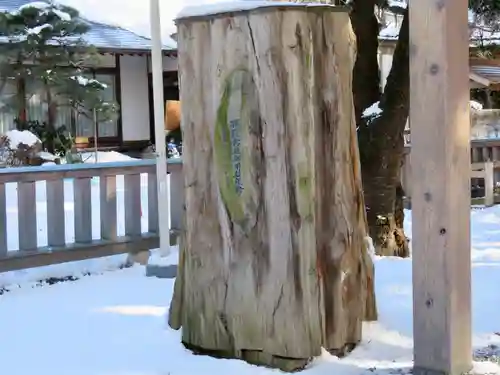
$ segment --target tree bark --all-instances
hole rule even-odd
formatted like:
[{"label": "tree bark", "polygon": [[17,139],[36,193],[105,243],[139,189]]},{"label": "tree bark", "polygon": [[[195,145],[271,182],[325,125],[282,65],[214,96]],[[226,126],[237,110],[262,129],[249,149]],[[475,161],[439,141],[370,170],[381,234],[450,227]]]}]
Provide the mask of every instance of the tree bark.
[{"label": "tree bark", "polygon": [[27,99],[25,83],[23,79],[19,77],[16,78],[17,94],[17,104],[18,118],[22,125],[23,126],[25,126],[25,122],[27,121],[27,117],[26,102]]},{"label": "tree bark", "polygon": [[[351,20],[356,37],[357,45],[357,58],[354,66],[353,81],[353,92],[356,120],[358,127],[364,123],[362,116],[364,110],[369,107],[374,103],[380,100],[381,95],[380,84],[380,71],[378,61],[378,40],[379,26],[378,21],[375,15],[375,0],[354,0],[352,3],[352,9],[350,15]],[[361,155],[363,158],[363,150],[360,148]]]},{"label": "tree bark", "polygon": [[[408,17],[406,12],[402,25],[397,46],[394,55],[391,71],[388,77],[384,92],[380,97],[379,106],[382,111],[381,115],[369,123],[362,116],[358,120],[358,135],[361,157],[363,180],[369,231],[374,243],[376,253],[380,255],[394,255],[404,257],[409,256],[409,250],[408,241],[403,230],[401,218],[404,214],[402,206],[402,197],[398,197],[396,192],[400,184],[400,173],[403,160],[404,142],[403,134],[409,111],[409,38]],[[368,69],[359,67],[355,72],[355,77],[362,81],[374,80],[373,73],[368,77]],[[358,20],[366,38],[370,38],[368,31],[369,24],[361,25],[362,20]],[[367,105],[366,102],[356,101],[355,106],[364,110],[374,102]],[[353,86],[355,90],[362,91],[362,87]],[[358,37],[358,49],[361,43]],[[359,0],[354,3],[362,4]]]},{"label": "tree bark", "polygon": [[46,102],[48,107],[47,112],[47,130],[51,135],[48,139],[44,140],[44,145],[47,151],[51,153],[55,153],[55,148],[53,136],[52,134],[55,132],[55,126],[57,119],[57,107],[52,94],[51,88],[47,81],[45,81],[44,86],[46,97]]},{"label": "tree bark", "polygon": [[351,84],[355,41],[347,13],[332,8],[276,6],[228,14],[188,18],[178,22],[180,90],[182,113],[186,194],[185,232],[182,237],[180,261],[168,323],[175,329],[182,327],[182,340],[186,347],[201,353],[233,358],[292,371],[303,367],[324,348],[342,356],[361,340],[361,322],[368,309],[365,228],[365,218]]}]

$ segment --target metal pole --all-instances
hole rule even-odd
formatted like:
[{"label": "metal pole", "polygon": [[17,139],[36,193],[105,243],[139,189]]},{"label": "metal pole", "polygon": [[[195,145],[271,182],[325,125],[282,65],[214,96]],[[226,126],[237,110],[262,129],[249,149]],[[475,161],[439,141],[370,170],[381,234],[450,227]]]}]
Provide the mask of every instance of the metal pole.
[{"label": "metal pole", "polygon": [[158,202],[158,213],[160,244],[160,252],[164,255],[168,255],[170,251],[169,236],[170,238],[169,191],[167,181],[167,160],[165,136],[165,118],[163,88],[162,44],[161,37],[160,11],[159,0],[150,0],[150,16],[151,30],[152,52],[151,62],[152,68],[153,92],[155,135],[156,167]]},{"label": "metal pole", "polygon": [[98,163],[98,140],[97,142],[98,136],[98,126],[96,109],[94,107],[93,111],[94,139],[94,145],[95,159],[95,163]]}]

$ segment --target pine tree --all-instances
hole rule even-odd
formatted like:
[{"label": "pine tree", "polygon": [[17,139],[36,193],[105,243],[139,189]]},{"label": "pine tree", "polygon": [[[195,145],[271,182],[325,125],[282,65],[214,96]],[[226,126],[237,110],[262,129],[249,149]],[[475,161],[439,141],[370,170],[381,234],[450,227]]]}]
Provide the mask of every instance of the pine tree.
[{"label": "pine tree", "polygon": [[25,102],[29,97],[22,82],[36,80],[42,85],[43,99],[47,105],[48,113],[45,124],[48,132],[54,132],[56,125],[58,106],[69,106],[77,113],[92,118],[95,109],[100,121],[107,121],[115,116],[118,108],[116,103],[102,100],[102,92],[107,86],[94,79],[86,78],[90,65],[95,64],[98,58],[95,48],[86,43],[84,36],[89,30],[89,24],[79,17],[78,11],[73,8],[53,3],[36,1],[22,6],[15,11],[0,13],[0,36],[6,39],[6,43],[0,44],[0,74],[2,81],[0,89],[4,88],[7,82],[16,83],[17,93],[10,104],[19,114],[19,123],[27,122]]}]

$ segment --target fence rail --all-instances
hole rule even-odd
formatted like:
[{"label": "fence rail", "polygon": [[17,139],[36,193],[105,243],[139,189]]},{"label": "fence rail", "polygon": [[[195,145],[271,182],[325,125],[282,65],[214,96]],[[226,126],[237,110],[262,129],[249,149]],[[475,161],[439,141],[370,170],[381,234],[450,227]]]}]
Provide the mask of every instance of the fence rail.
[{"label": "fence rail", "polygon": [[[471,179],[475,179],[484,180],[484,201],[487,206],[494,204],[494,187],[500,183],[500,139],[486,139],[482,140],[471,140],[471,168],[470,166]],[[401,172],[401,182],[407,199],[411,199],[412,192],[411,179],[411,145],[407,142],[405,149],[404,161]]]},{"label": "fence rail", "polygon": [[[125,162],[10,168],[0,170],[0,272],[22,269],[126,253],[136,253],[155,248],[159,246],[156,170],[155,160],[139,160]],[[182,174],[182,161],[173,159],[168,162],[171,198],[170,221],[172,229],[180,229],[181,216],[184,202],[184,182]],[[17,230],[14,224],[17,220]]]}]

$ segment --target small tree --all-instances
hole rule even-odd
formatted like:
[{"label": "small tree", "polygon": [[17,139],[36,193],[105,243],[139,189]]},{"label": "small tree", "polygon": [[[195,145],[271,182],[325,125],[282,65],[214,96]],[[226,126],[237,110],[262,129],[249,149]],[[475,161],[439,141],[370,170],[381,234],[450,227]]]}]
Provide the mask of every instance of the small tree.
[{"label": "small tree", "polygon": [[[36,80],[41,84],[42,99],[47,106],[47,115],[44,123],[49,133],[53,133],[56,129],[57,111],[59,106],[69,106],[74,112],[92,118],[94,109],[98,114],[99,121],[106,121],[116,114],[118,108],[116,103],[102,100],[102,92],[107,86],[94,79],[87,78],[91,66],[97,61],[97,55],[95,49],[87,44],[82,36],[89,31],[89,24],[81,19],[77,10],[69,7],[53,3],[35,2],[21,6],[15,11],[0,13],[0,36],[6,37],[10,42],[0,45],[0,75],[2,79],[0,87],[3,91],[7,82],[16,83],[17,93],[7,105],[15,108],[19,115],[19,124],[29,120],[26,109],[26,101],[30,96],[25,87],[25,82]],[[54,145],[49,143],[45,146],[49,152],[54,152]]]}]

